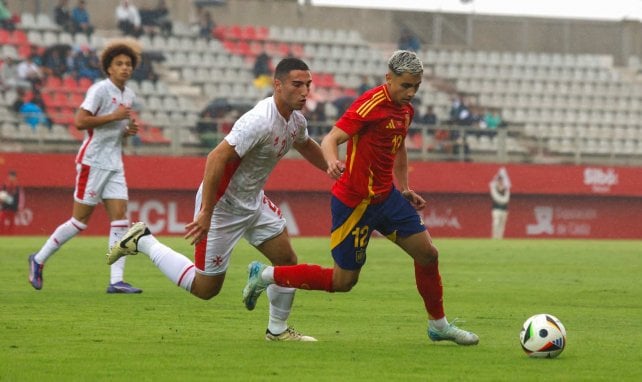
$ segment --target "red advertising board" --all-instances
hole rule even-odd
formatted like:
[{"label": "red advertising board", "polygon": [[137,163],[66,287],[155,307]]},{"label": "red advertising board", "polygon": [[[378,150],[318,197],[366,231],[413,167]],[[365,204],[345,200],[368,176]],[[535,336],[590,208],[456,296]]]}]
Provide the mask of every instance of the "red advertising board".
[{"label": "red advertising board", "polygon": [[[642,224],[639,220],[639,213],[642,209],[642,168],[588,166],[524,165],[506,165],[512,184],[512,192],[506,237],[577,238],[642,238]],[[428,206],[421,214],[434,237],[489,237],[491,222],[488,183],[500,166],[496,164],[413,162],[410,167],[410,184],[429,201]],[[127,157],[125,163],[130,194],[129,213],[131,221],[143,220],[158,234],[183,235],[185,224],[191,220],[194,210],[194,195],[202,176],[205,158],[187,157]],[[26,195],[25,207],[16,217],[15,234],[48,235],[62,222],[70,217],[72,204],[72,189],[75,175],[73,155],[49,155],[2,153],[0,157],[0,179],[4,179],[9,169],[16,170]],[[332,181],[305,161],[285,158],[277,167],[266,184],[266,193],[281,209],[287,220],[290,233],[296,236],[327,236],[330,230],[329,191]],[[106,234],[109,226],[105,211],[99,205],[85,234]]]}]

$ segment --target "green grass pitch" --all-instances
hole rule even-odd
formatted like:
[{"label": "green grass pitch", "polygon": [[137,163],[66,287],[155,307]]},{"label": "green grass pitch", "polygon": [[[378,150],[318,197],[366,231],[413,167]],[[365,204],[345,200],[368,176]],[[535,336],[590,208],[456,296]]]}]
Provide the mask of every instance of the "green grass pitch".
[{"label": "green grass pitch", "polygon": [[[480,335],[479,346],[463,347],[450,343],[433,343],[426,337],[426,314],[415,286],[411,260],[386,239],[372,239],[367,262],[357,286],[349,294],[298,291],[289,322],[299,330],[319,338],[318,343],[272,343],[264,340],[268,307],[266,298],[262,296],[255,311],[246,312],[241,301],[247,263],[262,256],[244,242],[236,248],[222,293],[211,301],[201,301],[169,282],[144,254],[129,258],[125,278],[145,291],[140,295],[107,295],[108,267],[105,263],[106,238],[78,237],[68,243],[45,265],[43,290],[33,291],[27,280],[27,255],[43,244],[44,237],[0,238],[0,381],[487,381],[642,381],[642,241],[541,240],[484,240],[436,239],[445,293],[445,307],[449,319],[462,318],[459,325]],[[546,312],[558,316],[568,329],[567,347],[557,359],[530,359],[521,351],[518,338],[522,322],[533,314]],[[331,265],[327,239],[294,239],[300,262]],[[161,240],[191,257],[192,249],[183,239],[174,237]]]}]

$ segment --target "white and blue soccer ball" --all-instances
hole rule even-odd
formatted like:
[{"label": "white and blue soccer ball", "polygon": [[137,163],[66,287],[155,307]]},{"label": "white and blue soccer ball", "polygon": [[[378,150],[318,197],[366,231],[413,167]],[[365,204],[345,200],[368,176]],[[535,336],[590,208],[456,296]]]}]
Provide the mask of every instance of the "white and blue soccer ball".
[{"label": "white and blue soccer ball", "polygon": [[520,341],[522,348],[528,356],[536,358],[555,358],[563,351],[566,345],[566,329],[559,319],[550,314],[537,314],[530,317],[524,322],[520,335]]}]

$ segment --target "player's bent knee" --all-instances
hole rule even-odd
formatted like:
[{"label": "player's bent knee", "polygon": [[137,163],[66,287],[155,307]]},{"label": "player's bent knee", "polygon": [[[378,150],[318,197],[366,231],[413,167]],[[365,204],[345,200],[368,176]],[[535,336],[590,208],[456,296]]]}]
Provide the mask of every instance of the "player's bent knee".
[{"label": "player's bent knee", "polygon": [[209,300],[218,295],[220,291],[220,287],[219,289],[211,290],[192,290],[192,294],[197,297],[203,300]]},{"label": "player's bent knee", "polygon": [[356,285],[358,280],[348,280],[344,281],[338,281],[340,282],[335,281],[333,284],[333,291],[336,292],[347,292],[351,291],[354,286]]},{"label": "player's bent knee", "polygon": [[201,299],[205,300],[209,300],[218,295],[222,288],[222,284],[211,284],[201,285],[195,282],[192,286],[191,293],[195,296]]}]

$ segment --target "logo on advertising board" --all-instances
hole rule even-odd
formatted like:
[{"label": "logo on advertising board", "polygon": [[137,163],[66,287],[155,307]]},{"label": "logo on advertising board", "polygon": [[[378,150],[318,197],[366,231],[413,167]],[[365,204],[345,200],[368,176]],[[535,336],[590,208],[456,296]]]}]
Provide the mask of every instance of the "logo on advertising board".
[{"label": "logo on advertising board", "polygon": [[533,209],[534,223],[526,224],[526,234],[529,236],[538,236],[542,235],[557,236],[565,236],[586,237],[591,235],[591,221],[597,220],[597,210],[590,208],[575,208],[544,206],[535,206]]},{"label": "logo on advertising board", "polygon": [[438,213],[435,209],[431,209],[429,214],[424,216],[424,224],[429,227],[434,228],[453,228],[458,230],[462,229],[462,227],[457,216],[453,214],[452,210],[449,208],[442,213]]},{"label": "logo on advertising board", "polygon": [[606,169],[591,167],[584,168],[583,177],[583,181],[584,185],[591,187],[592,191],[596,193],[606,193],[610,192],[612,186],[619,184],[619,176],[615,169],[611,168]]}]

